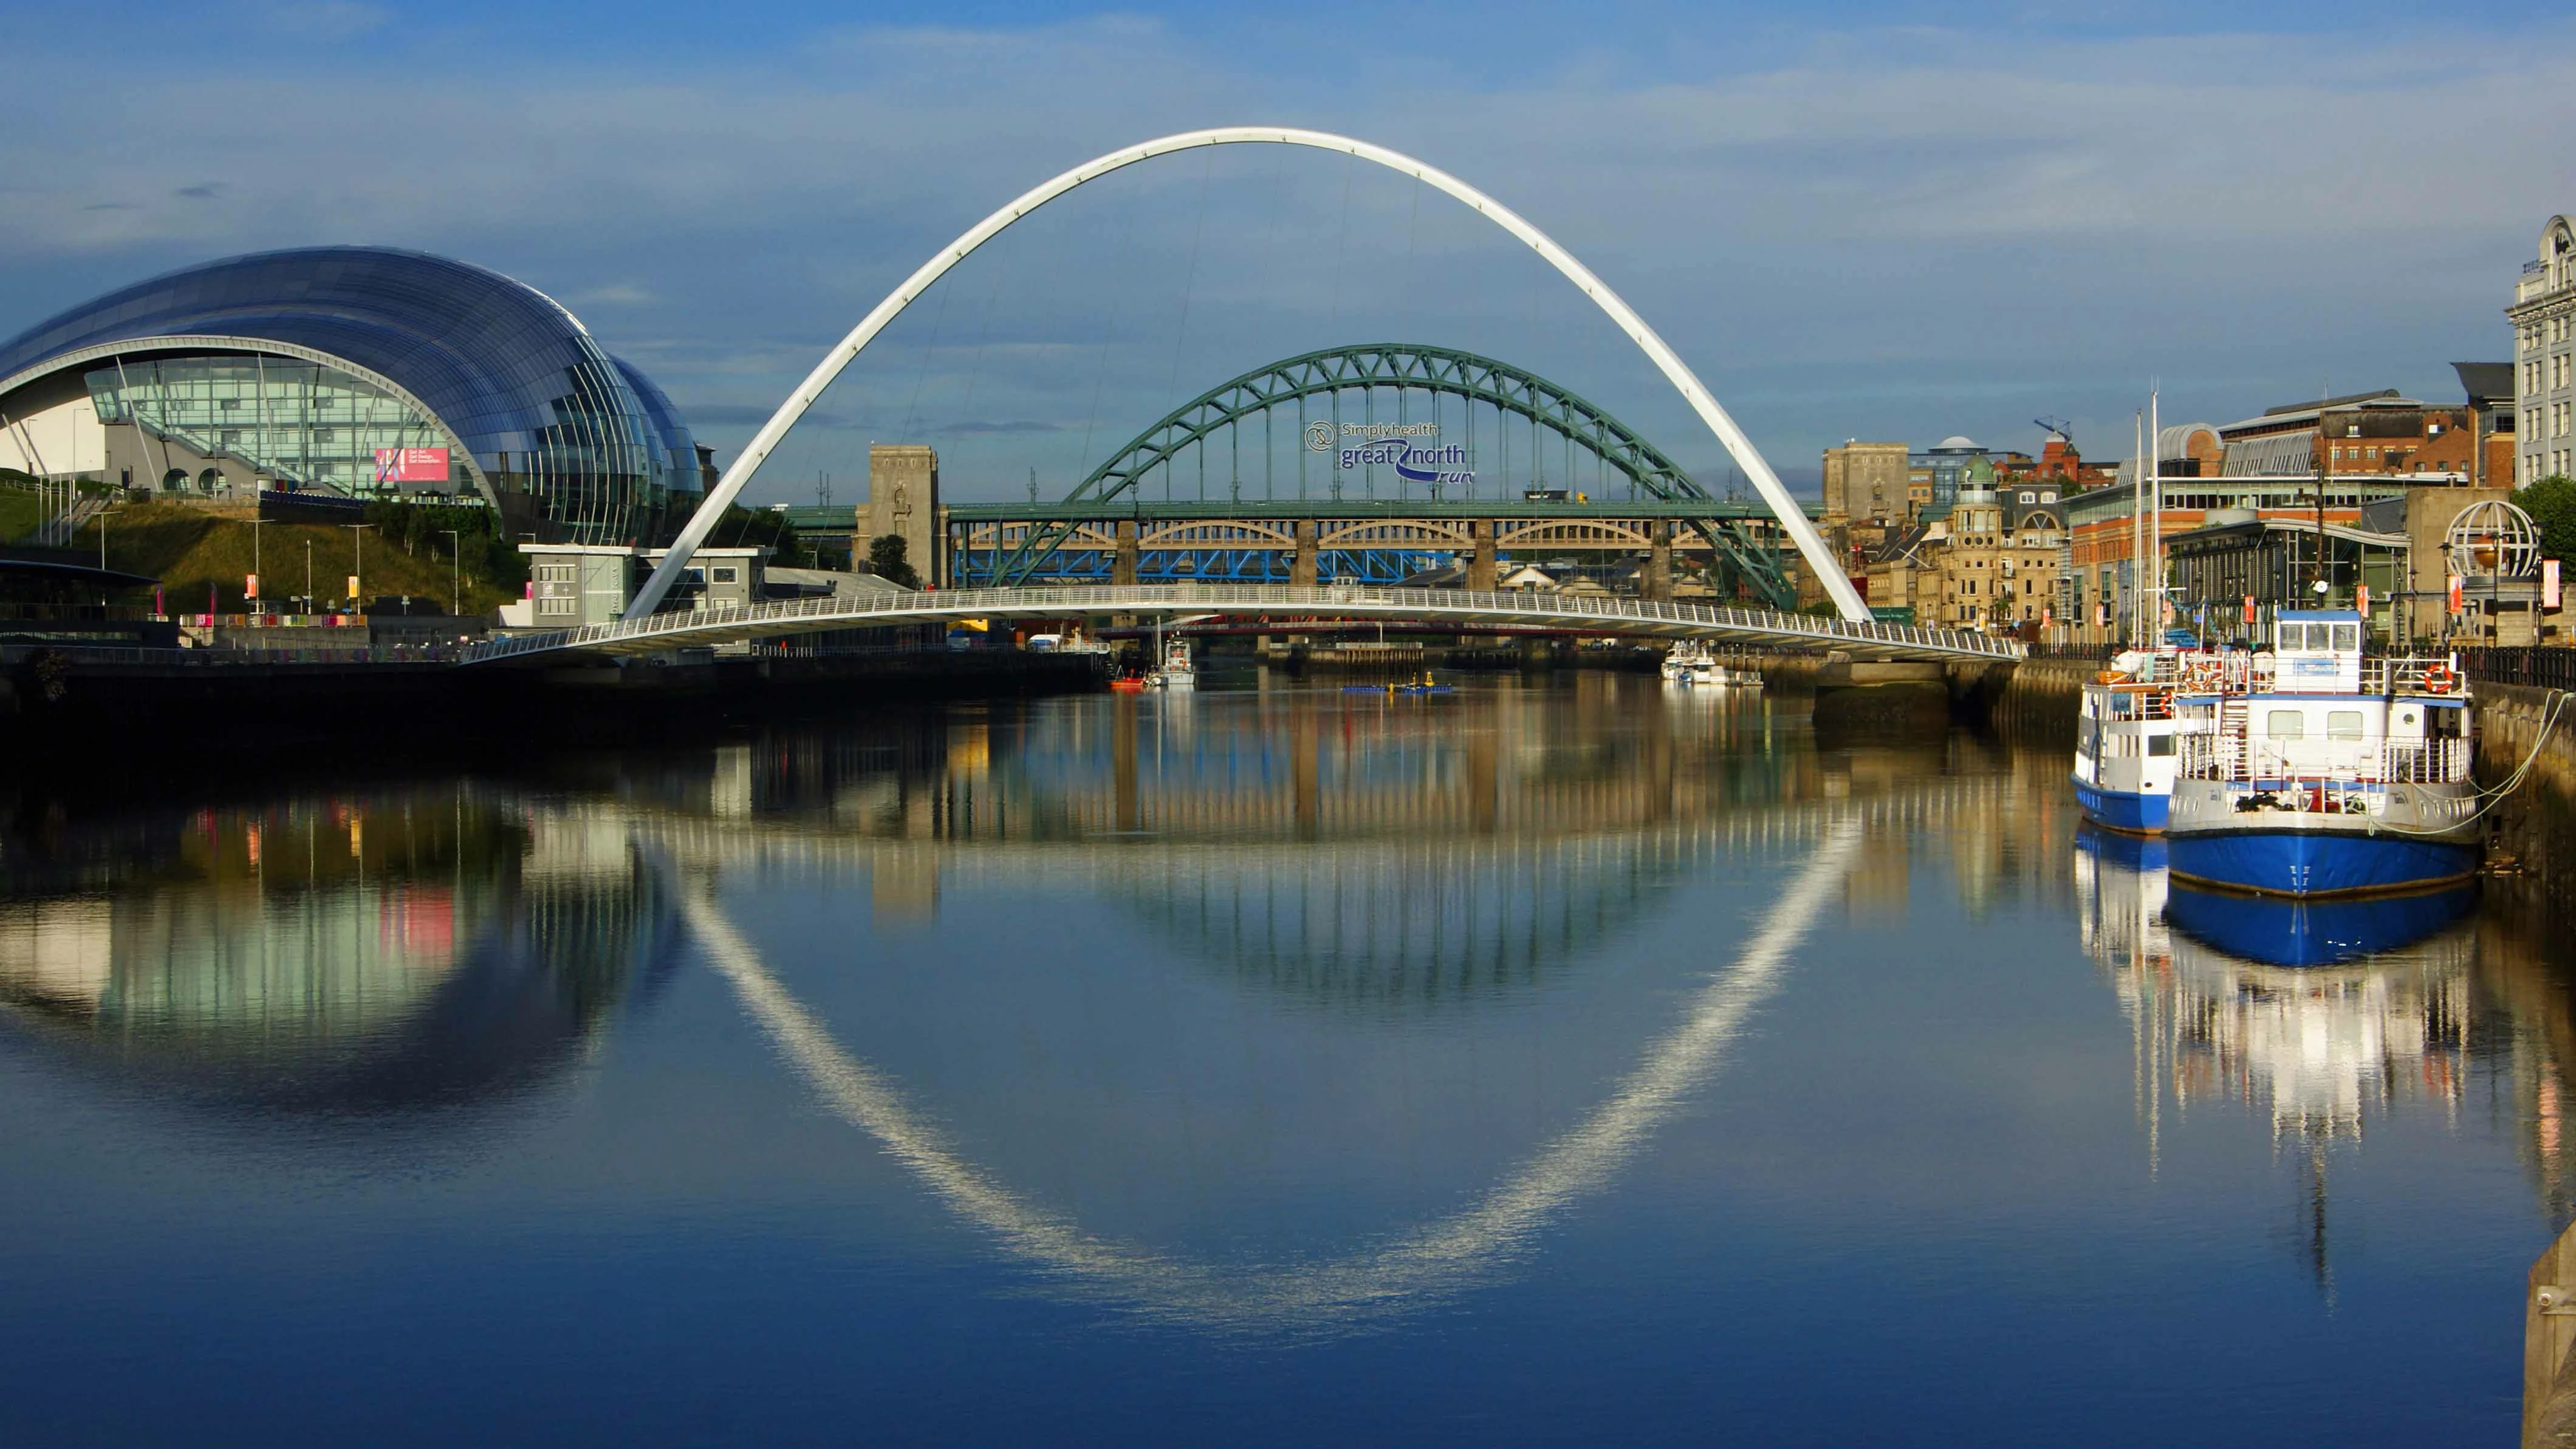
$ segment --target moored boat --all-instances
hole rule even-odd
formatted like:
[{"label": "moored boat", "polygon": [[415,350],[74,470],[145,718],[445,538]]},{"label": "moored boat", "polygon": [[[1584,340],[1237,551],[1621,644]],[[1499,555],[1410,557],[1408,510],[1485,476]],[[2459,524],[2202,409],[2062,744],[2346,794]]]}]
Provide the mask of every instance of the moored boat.
[{"label": "moored boat", "polygon": [[1704,642],[1684,639],[1671,646],[1660,666],[1661,677],[1670,685],[1686,688],[1727,686],[1754,687],[1763,683],[1759,671],[1745,666],[1728,664],[1719,659]]},{"label": "moored boat", "polygon": [[2474,707],[2453,659],[2364,656],[2362,617],[2352,611],[2281,611],[2270,651],[2211,654],[2194,665],[2174,704],[2179,752],[2168,827],[2171,872],[2179,879],[2266,895],[2322,896],[2418,890],[2473,875],[2480,858],[2479,795],[2472,779]]},{"label": "moored boat", "polygon": [[2079,806],[2087,818],[2103,828],[2133,834],[2155,834],[2167,829],[2177,754],[2175,701],[2186,682],[2186,665],[2199,651],[2170,648],[2124,652],[2082,687],[2073,780]]},{"label": "moored boat", "polygon": [[1165,645],[1160,667],[1145,677],[1148,687],[1167,689],[1193,689],[1195,685],[1195,669],[1188,641],[1175,637]]}]

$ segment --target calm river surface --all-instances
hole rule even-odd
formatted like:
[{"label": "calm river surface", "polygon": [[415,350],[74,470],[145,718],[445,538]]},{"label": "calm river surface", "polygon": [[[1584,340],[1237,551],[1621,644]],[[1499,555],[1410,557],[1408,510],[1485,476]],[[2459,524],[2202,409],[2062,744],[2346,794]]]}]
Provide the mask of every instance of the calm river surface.
[{"label": "calm river surface", "polygon": [[1939,1442],[2251,1445],[2509,1442],[2518,1418],[2522,1274],[2568,1214],[2569,992],[2560,968],[2486,907],[2403,949],[2300,971],[2229,953],[2282,927],[2168,890],[2151,854],[2080,838],[2061,751],[1975,740],[1819,749],[1800,701],[1668,695],[1650,678],[1589,676],[1412,700],[1283,687],[981,706],[501,773],[168,792],[155,807],[21,801],[0,861],[0,1442],[245,1444],[1085,1442]]}]

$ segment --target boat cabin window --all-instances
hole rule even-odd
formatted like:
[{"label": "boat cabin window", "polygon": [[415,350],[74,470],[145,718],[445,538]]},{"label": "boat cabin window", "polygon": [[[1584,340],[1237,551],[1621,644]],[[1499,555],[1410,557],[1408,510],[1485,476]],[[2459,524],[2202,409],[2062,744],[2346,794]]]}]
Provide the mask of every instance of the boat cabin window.
[{"label": "boat cabin window", "polygon": [[2152,756],[2173,756],[2176,751],[2176,736],[2169,734],[2155,734],[2147,737],[2148,745],[2148,753]]},{"label": "boat cabin window", "polygon": [[2265,734],[2274,739],[2298,739],[2304,736],[2304,714],[2299,709],[2271,710],[2265,715]]},{"label": "boat cabin window", "polygon": [[2359,625],[2355,623],[2317,623],[2283,622],[2277,625],[2277,647],[2284,651],[2356,651],[2361,647]]},{"label": "boat cabin window", "polygon": [[2329,740],[2348,741],[2358,741],[2364,737],[2364,721],[2362,712],[2355,710],[2333,710],[2326,715],[2326,735]]}]

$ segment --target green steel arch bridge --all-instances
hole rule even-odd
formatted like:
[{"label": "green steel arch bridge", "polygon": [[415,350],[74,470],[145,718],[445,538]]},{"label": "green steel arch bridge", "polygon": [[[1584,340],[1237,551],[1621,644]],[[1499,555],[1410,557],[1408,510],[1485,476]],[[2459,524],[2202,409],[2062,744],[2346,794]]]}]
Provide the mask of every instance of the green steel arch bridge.
[{"label": "green steel arch bridge", "polygon": [[1560,552],[1647,552],[1679,532],[1705,545],[1720,598],[1735,598],[1738,583],[1767,606],[1794,609],[1797,595],[1781,564],[1777,525],[1766,504],[1715,498],[1642,434],[1574,391],[1511,363],[1461,350],[1403,342],[1338,345],[1280,360],[1220,383],[1177,407],[1107,457],[1056,504],[951,506],[945,577],[959,587],[1069,583],[1389,584],[1464,557],[1469,588],[1492,588],[1496,556],[1547,557]]}]

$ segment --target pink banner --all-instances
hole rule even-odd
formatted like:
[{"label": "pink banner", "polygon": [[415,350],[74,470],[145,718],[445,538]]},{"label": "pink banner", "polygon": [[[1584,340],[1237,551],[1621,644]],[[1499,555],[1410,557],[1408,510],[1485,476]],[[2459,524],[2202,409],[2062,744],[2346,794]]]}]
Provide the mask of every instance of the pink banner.
[{"label": "pink banner", "polygon": [[378,483],[443,483],[449,480],[449,450],[442,448],[380,448],[375,451],[375,476]]}]

